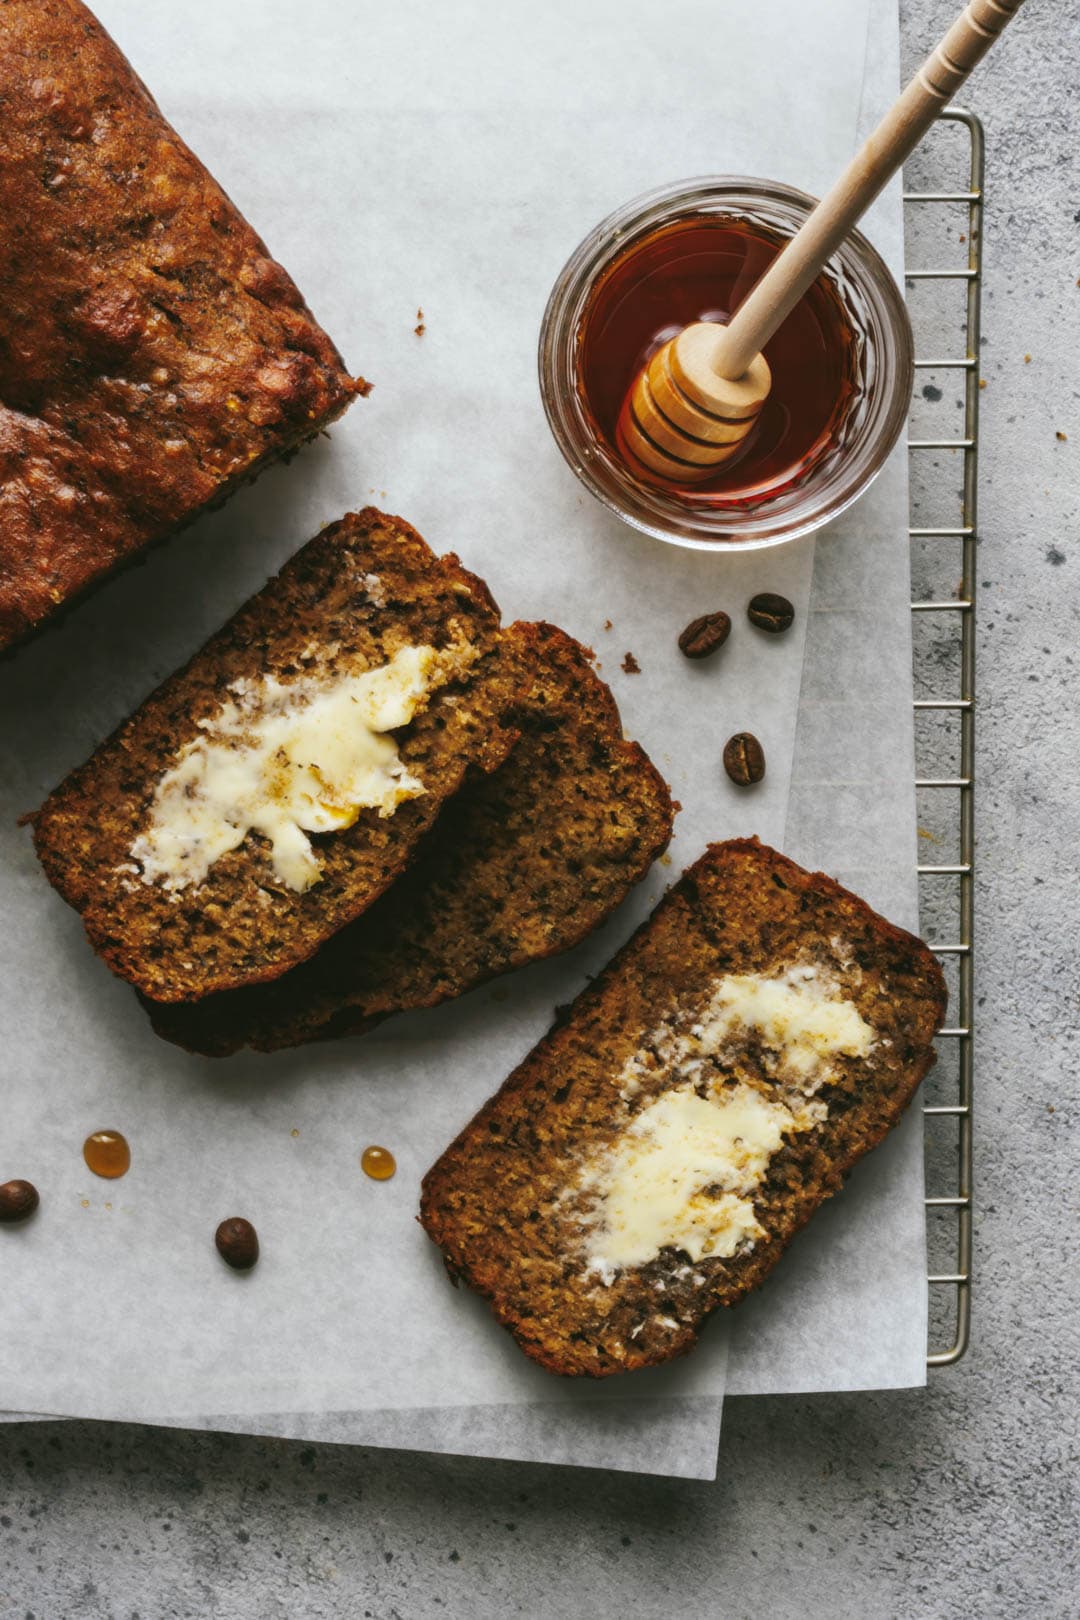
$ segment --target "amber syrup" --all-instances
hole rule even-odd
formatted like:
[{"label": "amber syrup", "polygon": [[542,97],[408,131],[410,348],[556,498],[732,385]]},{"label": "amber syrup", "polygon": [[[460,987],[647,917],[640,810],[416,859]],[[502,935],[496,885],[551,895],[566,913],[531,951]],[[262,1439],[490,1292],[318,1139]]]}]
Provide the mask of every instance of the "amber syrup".
[{"label": "amber syrup", "polygon": [[127,1173],[131,1162],[130,1146],[122,1134],[112,1130],[100,1130],[89,1135],[84,1141],[83,1152],[85,1163],[94,1174],[106,1179],[116,1179]]},{"label": "amber syrup", "polygon": [[395,1158],[391,1151],[379,1145],[369,1145],[364,1149],[360,1159],[361,1168],[371,1179],[382,1181],[390,1179],[395,1173],[397,1167]]},{"label": "amber syrup", "polygon": [[[579,384],[584,405],[601,437],[624,461],[615,437],[621,407],[636,377],[655,352],[691,322],[728,320],[783,246],[785,240],[758,224],[732,216],[699,215],[661,227],[629,244],[602,275],[590,295],[579,326]],[[634,475],[698,506],[751,506],[797,485],[835,444],[858,392],[858,340],[837,286],[824,274],[815,282],[764,349],[773,376],[770,395],[738,455],[725,462],[710,481],[680,486],[632,465]]]}]

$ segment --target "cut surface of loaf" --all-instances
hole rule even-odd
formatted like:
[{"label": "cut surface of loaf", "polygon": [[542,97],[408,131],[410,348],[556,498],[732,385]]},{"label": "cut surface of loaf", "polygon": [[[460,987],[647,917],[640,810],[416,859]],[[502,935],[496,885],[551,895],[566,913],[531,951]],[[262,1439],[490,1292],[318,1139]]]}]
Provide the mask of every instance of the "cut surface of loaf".
[{"label": "cut surface of loaf", "polygon": [[444,805],[473,773],[494,770],[518,736],[510,720],[516,679],[487,587],[450,556],[436,557],[410,525],[369,508],[329,527],[304,547],[221,631],[57,788],[32,819],[36,849],[51,883],[81,914],[91,942],[112,969],[156,1001],[193,1000],[225,989],[278,978],[368,908],[407,866]]},{"label": "cut surface of loaf", "polygon": [[0,473],[0,650],[18,643],[96,582],[337,417],[359,390],[286,272],[169,124],[111,39],[79,0],[6,0],[0,7]]},{"label": "cut surface of loaf", "polygon": [[673,809],[667,786],[638,744],[624,740],[615,701],[580,644],[552,625],[514,624],[505,633],[507,652],[520,673],[513,718],[522,735],[500,770],[465,789],[447,806],[413,865],[366,914],[327,942],[315,957],[272,984],[210,997],[193,1005],[145,1003],[159,1034],[193,1051],[222,1056],[246,1044],[265,1051],[363,1030],[391,1013],[435,1005],[513,968],[570,948],[598,926],[645,874],[670,839]]},{"label": "cut surface of loaf", "polygon": [[829,878],[803,870],[753,839],[713,845],[671,890],[651,917],[440,1158],[424,1179],[420,1219],[451,1271],[484,1296],[527,1355],[555,1373],[600,1377],[665,1361],[692,1348],[713,1309],[736,1303],[762,1282],[794,1235],[841,1184],[846,1171],[896,1124],[934,1058],[932,1040],[944,1017],[946,993],[939,965],[924,943],[893,927]]}]

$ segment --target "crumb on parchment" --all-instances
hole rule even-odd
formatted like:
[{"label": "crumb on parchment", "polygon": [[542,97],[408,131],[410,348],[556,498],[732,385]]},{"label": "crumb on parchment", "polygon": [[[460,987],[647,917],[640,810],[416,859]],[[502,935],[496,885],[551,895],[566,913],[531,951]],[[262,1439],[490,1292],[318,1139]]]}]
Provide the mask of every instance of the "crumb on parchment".
[{"label": "crumb on parchment", "polygon": [[418,306],[416,317],[417,323],[414,328],[415,335],[419,337],[423,336],[426,330],[423,309]]},{"label": "crumb on parchment", "polygon": [[622,668],[625,673],[630,674],[635,674],[640,673],[640,666],[632,652],[627,651],[622,662]]}]

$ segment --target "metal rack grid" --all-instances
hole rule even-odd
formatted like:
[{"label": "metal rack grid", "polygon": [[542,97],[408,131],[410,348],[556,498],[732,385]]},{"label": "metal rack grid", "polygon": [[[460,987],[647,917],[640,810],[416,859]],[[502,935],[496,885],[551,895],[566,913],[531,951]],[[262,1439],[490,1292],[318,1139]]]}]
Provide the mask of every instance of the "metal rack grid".
[{"label": "metal rack grid", "polygon": [[[953,829],[955,859],[918,865],[920,908],[929,917],[943,913],[942,884],[951,886],[957,924],[954,938],[932,945],[952,976],[950,1025],[939,1034],[939,1061],[946,1042],[954,1045],[947,1061],[949,1100],[925,1103],[928,1174],[927,1218],[955,1216],[955,1229],[948,1241],[952,1269],[936,1270],[932,1259],[928,1279],[932,1304],[928,1367],[953,1365],[964,1355],[970,1340],[972,1248],[972,1132],[974,1011],[973,968],[975,625],[980,323],[984,181],[984,137],[980,120],[964,109],[950,109],[941,115],[942,124],[960,125],[966,134],[967,189],[905,191],[905,209],[918,207],[923,221],[932,206],[962,207],[966,217],[967,266],[909,270],[906,281],[966,283],[963,357],[917,358],[917,381],[927,373],[960,373],[964,379],[962,437],[908,438],[910,453],[945,452],[962,458],[959,523],[910,524],[910,541],[960,549],[960,582],[954,598],[912,601],[913,615],[930,615],[950,627],[951,647],[937,640],[931,669],[920,669],[920,646],[915,646],[916,715],[953,716],[958,729],[944,773],[927,774],[917,755],[916,792],[958,797],[958,827]],[[941,695],[936,688],[943,669],[958,671],[958,691]],[[952,1191],[938,1193],[932,1178],[945,1162],[952,1172]],[[952,1290],[952,1309],[942,1310],[937,1290]],[[943,1136],[955,1120],[955,1152],[950,1152]],[[934,696],[917,695],[929,683]],[[945,1343],[935,1348],[938,1333]]]}]

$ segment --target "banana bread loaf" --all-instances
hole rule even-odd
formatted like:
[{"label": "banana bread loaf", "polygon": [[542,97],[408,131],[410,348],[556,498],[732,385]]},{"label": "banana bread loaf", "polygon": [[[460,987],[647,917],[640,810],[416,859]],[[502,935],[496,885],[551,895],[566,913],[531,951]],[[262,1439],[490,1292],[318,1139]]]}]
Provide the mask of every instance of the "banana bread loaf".
[{"label": "banana bread loaf", "polygon": [[279,574],[56,790],[32,819],[36,848],[50,881],[81,914],[90,940],[112,969],[157,1001],[193,1000],[228,988],[271,980],[314,953],[333,933],[362,913],[407,866],[441,809],[472,772],[498,768],[518,735],[511,718],[518,672],[505,656],[497,609],[484,585],[451,556],[437,558],[410,525],[369,508],[331,526],[299,551]]},{"label": "banana bread loaf", "polygon": [[736,1303],[764,1280],[793,1236],[840,1186],[848,1169],[896,1124],[934,1058],[932,1040],[945,1015],[946,993],[940,967],[925,944],[890,925],[828,877],[807,872],[755,840],[713,845],[670,892],[652,916],[458,1137],[424,1179],[420,1219],[444,1254],[449,1271],[483,1295],[528,1356],[556,1373],[600,1377],[665,1361],[692,1348],[713,1309]]},{"label": "banana bread loaf", "polygon": [[413,865],[367,913],[327,942],[316,956],[273,983],[204,998],[195,1004],[144,1002],[158,1033],[192,1051],[222,1056],[246,1044],[263,1051],[359,1032],[392,1013],[436,1004],[530,961],[569,949],[602,923],[646,872],[670,839],[673,809],[667,786],[638,744],[624,740],[615,701],[579,644],[550,624],[516,624],[506,632],[507,649],[520,668],[520,689],[512,718],[523,734],[504,765],[457,795],[443,812]]},{"label": "banana bread loaf", "polygon": [[3,0],[0,4],[0,598],[0,651],[21,641],[88,588],[328,424],[365,385],[350,378],[336,349],[307,308],[289,276],[167,122],[112,40],[79,0]]}]

